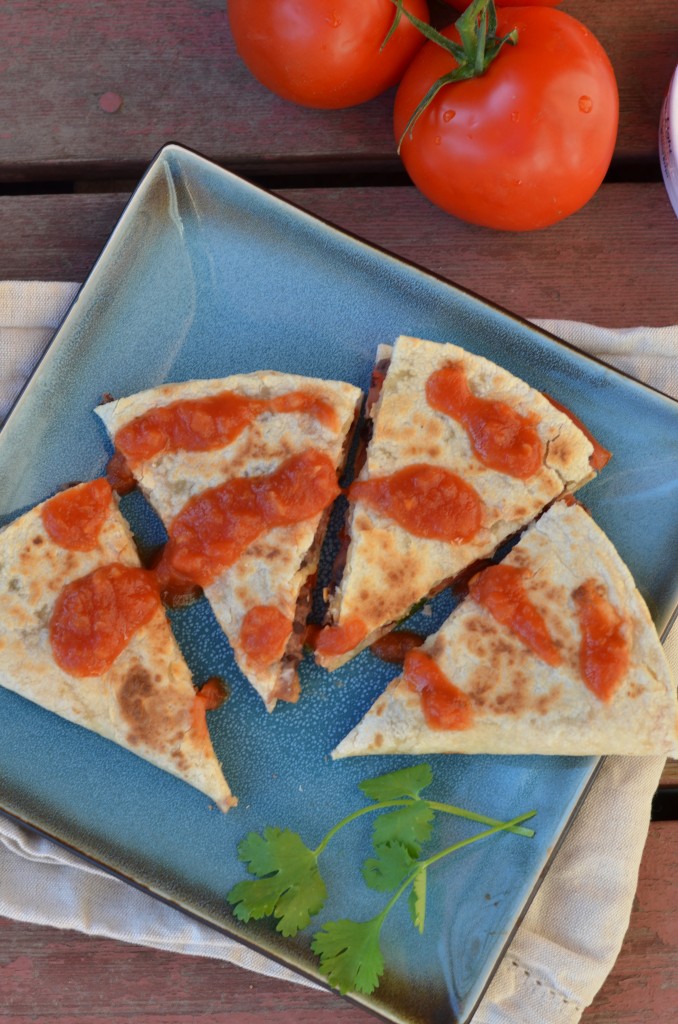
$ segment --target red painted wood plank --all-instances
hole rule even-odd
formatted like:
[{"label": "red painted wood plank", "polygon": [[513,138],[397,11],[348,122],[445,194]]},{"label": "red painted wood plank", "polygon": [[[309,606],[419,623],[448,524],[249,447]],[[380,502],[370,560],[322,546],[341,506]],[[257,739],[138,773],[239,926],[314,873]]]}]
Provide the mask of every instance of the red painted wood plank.
[{"label": "red painted wood plank", "polygon": [[[662,185],[605,185],[583,211],[544,232],[508,235],[464,224],[434,208],[412,188],[294,190],[281,193],[298,205],[386,249],[423,266],[523,316],[581,319],[607,326],[658,325],[678,322],[678,269],[677,224]],[[10,196],[0,200],[0,275],[6,278],[80,280],[87,274],[128,198],[122,195]]]},{"label": "red painted wood plank", "polygon": [[[132,1019],[139,1024],[189,1024],[198,1019],[204,1024],[254,1024],[266,1019],[278,1024],[368,1024],[374,1016],[336,996],[252,974],[225,963],[122,944],[115,941],[0,919],[0,1024],[37,1021],[43,1024],[115,1024]],[[678,821],[652,825],[641,868],[639,885],[629,928],[620,957],[592,1006],[584,1013],[583,1024],[672,1024],[678,1011],[678,916],[675,912],[675,878],[678,871]]]},{"label": "red painted wood plank", "polygon": [[678,822],[655,823],[651,828],[642,864],[629,930],[617,963],[593,1004],[583,1015],[582,1024],[673,1024],[678,1018],[678,918],[675,880],[678,874]]},{"label": "red painted wood plank", "polygon": [[[237,169],[325,166],[346,170],[384,164],[398,166],[391,131],[392,92],[352,110],[324,112],[298,108],[271,95],[252,78],[235,53],[223,0],[120,0],[113,4],[105,0],[5,0],[0,9],[0,181],[130,173],[135,176],[165,141],[180,141]],[[651,12],[636,0],[610,0],[592,5],[588,0],[564,0],[563,9],[586,22],[608,50],[621,87],[621,123],[617,151],[622,158],[654,158],[661,99],[676,60],[678,6],[674,0],[655,0]]]},{"label": "red painted wood plank", "polygon": [[678,277],[677,223],[662,185],[605,185],[582,211],[542,232],[507,234],[469,225],[441,213],[413,189],[318,190],[282,193],[288,198],[321,217],[502,306],[522,316],[581,320],[605,326],[658,325],[678,322],[678,295],[673,283]]}]

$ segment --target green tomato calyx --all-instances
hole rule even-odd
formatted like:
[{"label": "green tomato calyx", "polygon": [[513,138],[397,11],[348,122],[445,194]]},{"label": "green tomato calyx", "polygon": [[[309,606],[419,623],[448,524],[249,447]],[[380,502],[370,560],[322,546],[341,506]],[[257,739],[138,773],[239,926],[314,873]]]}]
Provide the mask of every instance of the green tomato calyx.
[{"label": "green tomato calyx", "polygon": [[518,42],[518,32],[515,28],[504,36],[497,36],[497,16],[494,0],[475,0],[456,21],[455,25],[461,42],[455,42],[409,12],[404,6],[404,0],[391,0],[397,9],[393,25],[386,39],[385,44],[403,14],[429,40],[444,48],[455,61],[456,67],[433,83],[412,114],[398,142],[398,154],[405,136],[412,136],[413,126],[444,86],[479,76],[485,73],[506,43],[514,45]]}]

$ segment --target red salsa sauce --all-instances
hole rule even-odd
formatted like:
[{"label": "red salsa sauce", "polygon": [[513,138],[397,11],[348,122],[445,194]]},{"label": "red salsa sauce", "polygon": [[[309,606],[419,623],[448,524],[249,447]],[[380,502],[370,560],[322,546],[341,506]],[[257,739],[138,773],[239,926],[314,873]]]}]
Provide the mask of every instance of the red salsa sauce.
[{"label": "red salsa sauce", "polygon": [[43,504],[41,514],[43,525],[50,538],[61,547],[69,550],[88,551],[95,549],[98,545],[100,532],[109,514],[112,500],[112,490],[106,479],[99,478],[86,484],[63,491]]},{"label": "red salsa sauce", "polygon": [[348,496],[351,501],[362,501],[392,519],[414,536],[459,544],[470,542],[482,525],[483,504],[475,489],[455,474],[441,467],[425,464],[416,464],[406,467],[389,476],[356,481],[349,487]]},{"label": "red salsa sauce", "polygon": [[340,656],[351,651],[363,641],[367,634],[367,628],[364,622],[356,615],[347,617],[344,623],[338,625],[326,626],[315,635],[306,633],[309,637],[313,636],[313,643],[316,651],[320,656],[331,657]]},{"label": "red salsa sauce", "polygon": [[195,695],[191,711],[191,723],[193,735],[198,741],[209,742],[209,733],[206,718],[207,711],[214,710],[222,704],[228,695],[228,690],[223,680],[216,676],[208,679]]},{"label": "red salsa sauce", "polygon": [[564,414],[578,427],[593,446],[593,451],[589,458],[589,463],[592,469],[598,472],[607,464],[611,457],[611,453],[600,444],[582,421],[571,412],[571,410],[547,393],[543,392],[544,396],[556,409]]},{"label": "red salsa sauce", "polygon": [[432,728],[438,730],[464,730],[473,726],[473,713],[470,700],[443,672],[435,660],[419,649],[409,651],[405,659],[403,676],[408,686],[420,696],[422,708],[427,724]]},{"label": "red salsa sauce", "polygon": [[269,399],[254,399],[228,390],[218,394],[195,399],[184,399],[154,408],[134,419],[117,431],[114,441],[116,449],[132,464],[143,462],[159,454],[177,451],[205,451],[217,449],[230,443],[263,412],[286,413],[304,413],[315,417],[319,422],[333,430],[338,429],[337,413],[332,405],[310,391],[294,391]]},{"label": "red salsa sauce", "polygon": [[579,657],[581,674],[587,687],[603,702],[609,702],[621,683],[630,663],[630,643],[627,623],[611,604],[602,583],[590,578],[576,589],[572,595],[577,611],[581,633]]},{"label": "red salsa sauce", "polygon": [[284,461],[275,471],[266,475],[233,479],[201,493],[190,500],[172,522],[169,529],[169,541],[155,570],[162,592],[168,588],[195,585],[205,587],[237,560],[245,549],[262,534],[278,527],[297,523],[320,514],[340,493],[334,466],[331,459],[322,452],[310,449]]},{"label": "red salsa sauce", "polygon": [[554,667],[562,663],[562,656],[549,632],[543,617],[526,592],[524,581],[529,574],[524,568],[503,564],[490,566],[472,579],[469,586],[469,592],[472,598],[485,607],[498,622],[506,626],[520,638],[541,660]]},{"label": "red salsa sauce", "polygon": [[239,636],[240,644],[244,654],[253,662],[262,667],[266,667],[280,660],[283,655],[292,631],[292,622],[276,606],[260,605],[250,609],[244,616]]},{"label": "red salsa sauce", "polygon": [[464,427],[477,457],[485,465],[502,473],[522,479],[528,479],[539,471],[544,463],[545,447],[537,431],[535,418],[522,416],[505,402],[481,398],[471,392],[463,366],[457,364],[444,367],[432,373],[426,382],[426,398],[431,407],[456,420]]},{"label": "red salsa sauce", "polygon": [[65,586],[57,598],[50,622],[50,642],[56,663],[68,674],[78,677],[104,675],[127,646],[135,633],[152,618],[161,605],[158,589],[151,573],[144,569],[114,563],[99,568]]}]

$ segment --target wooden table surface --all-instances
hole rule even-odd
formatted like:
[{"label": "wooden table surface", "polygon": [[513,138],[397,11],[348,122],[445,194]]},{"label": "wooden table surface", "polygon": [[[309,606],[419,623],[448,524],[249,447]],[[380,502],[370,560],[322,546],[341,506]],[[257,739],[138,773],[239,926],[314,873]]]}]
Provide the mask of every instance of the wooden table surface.
[{"label": "wooden table surface", "polygon": [[[391,134],[392,92],[355,109],[328,112],[299,109],[273,96],[254,81],[236,56],[222,0],[3,0],[0,17],[0,279],[82,280],[90,269],[143,169],[166,141],[180,142],[276,191],[307,210],[522,315],[585,320],[609,327],[678,323],[678,225],[662,183],[657,154],[660,103],[678,57],[678,4],[673,0],[644,4],[631,0],[564,0],[562,9],[585,22],[607,49],[619,81],[621,110],[616,153],[605,183],[584,210],[543,232],[509,235],[463,224],[435,209],[410,186],[396,155]],[[257,977],[235,967],[0,919],[0,1023],[27,1021],[55,1024],[107,1024],[124,1020],[248,1024],[270,1018],[284,1024],[370,1021],[373,1016],[336,996]],[[678,769],[669,764],[658,792],[629,932],[616,966],[584,1018],[585,1024],[668,1024],[678,1017]]]}]

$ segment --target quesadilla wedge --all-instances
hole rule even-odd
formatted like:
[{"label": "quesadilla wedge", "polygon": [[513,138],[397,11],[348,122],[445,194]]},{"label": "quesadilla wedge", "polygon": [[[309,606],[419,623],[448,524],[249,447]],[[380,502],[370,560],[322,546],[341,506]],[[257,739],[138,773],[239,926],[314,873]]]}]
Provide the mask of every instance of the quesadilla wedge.
[{"label": "quesadilla wedge", "polygon": [[107,481],[99,479],[65,490],[10,523],[0,534],[0,590],[3,612],[0,639],[0,684],[54,713],[116,743],[207,794],[224,811],[237,803],[225,780],[211,744],[205,717],[209,694],[196,691],[187,666],[171,633],[153,576],[141,568],[132,537]]},{"label": "quesadilla wedge", "polygon": [[520,530],[561,493],[573,491],[594,476],[594,444],[570,418],[536,390],[498,366],[455,345],[400,336],[392,351],[382,346],[376,371],[384,383],[370,393],[371,435],[365,461],[349,491],[348,545],[343,575],[329,599],[327,626],[316,640],[316,661],[332,671],[389,631],[422,600],[434,594],[475,562],[492,556],[501,543]]},{"label": "quesadilla wedge", "polygon": [[158,571],[169,578],[169,588],[183,579],[202,588],[231,645],[240,668],[271,711],[278,699],[294,701],[300,696],[297,669],[319,556],[332,502],[339,493],[337,478],[343,468],[363,393],[349,384],[264,371],[221,379],[170,384],[100,406],[96,411],[106,425],[117,451],[166,526],[170,537]]},{"label": "quesadilla wedge", "polygon": [[478,753],[576,755],[628,754],[633,755],[666,754],[675,756],[678,751],[678,708],[675,685],[645,603],[613,545],[581,506],[560,500],[529,528],[503,561],[477,574],[470,582],[469,594],[434,635],[406,656],[402,675],[395,679],[333,753],[334,758],[368,754]]}]

